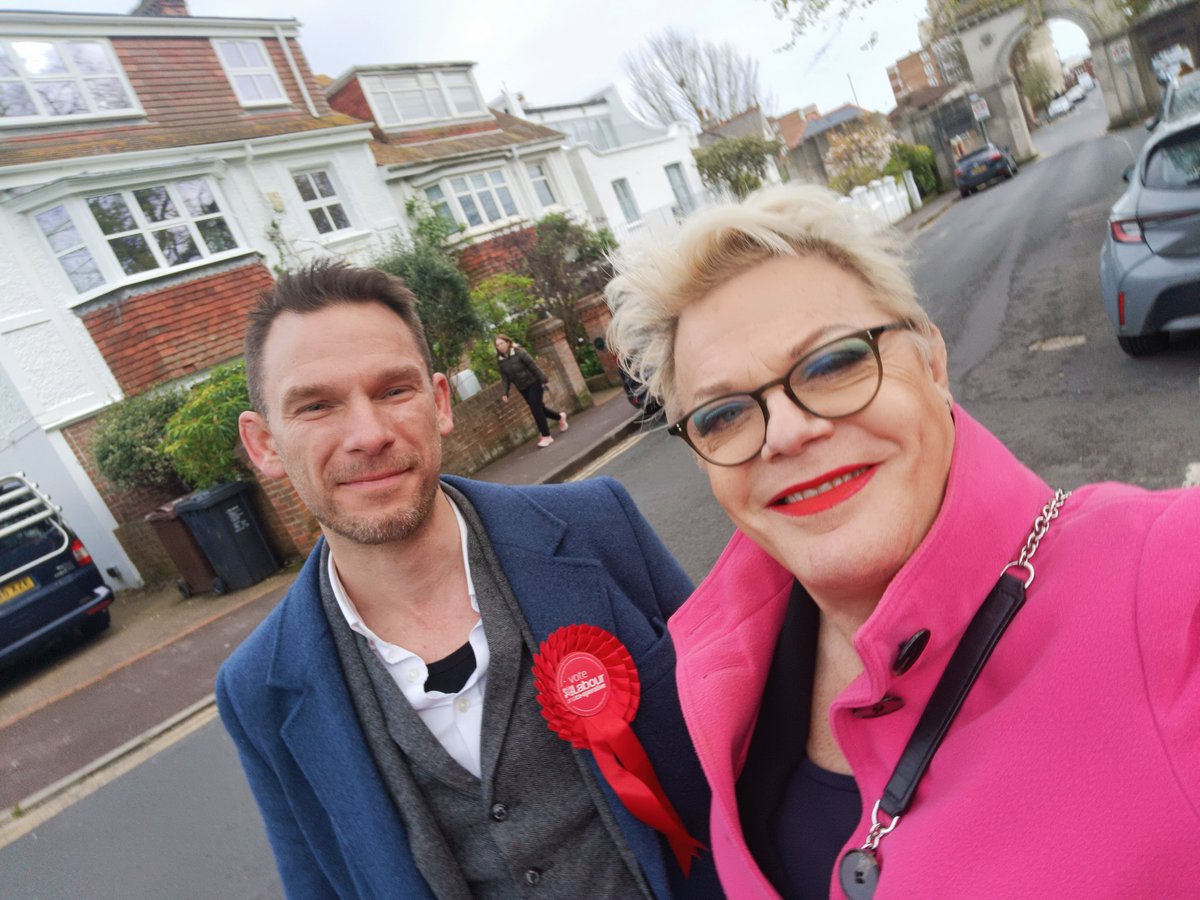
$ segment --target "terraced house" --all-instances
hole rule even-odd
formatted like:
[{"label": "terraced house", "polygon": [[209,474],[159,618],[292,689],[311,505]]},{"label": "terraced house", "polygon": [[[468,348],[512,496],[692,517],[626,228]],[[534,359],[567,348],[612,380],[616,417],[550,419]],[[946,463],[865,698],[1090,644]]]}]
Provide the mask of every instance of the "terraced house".
[{"label": "terraced house", "polygon": [[459,250],[459,264],[473,280],[520,267],[534,221],[556,211],[593,225],[581,191],[562,148],[567,138],[563,133],[487,106],[475,81],[472,62],[436,62],[355,66],[325,86],[326,95],[333,109],[374,123],[373,154],[397,208],[403,210],[413,199],[461,228],[454,240]]},{"label": "terraced house", "polygon": [[[327,252],[366,262],[405,227],[400,209],[382,186],[370,124],[332,110],[300,50],[296,20],[191,17],[184,0],[145,0],[129,16],[0,12],[0,292],[0,472],[24,470],[56,498],[116,587],[138,585],[141,517],[149,498],[113,490],[95,471],[88,448],[96,414],[123,397],[196,376],[239,354],[246,309],[273,278],[273,268]],[[471,190],[459,192],[456,172],[421,183],[428,197],[437,189],[470,222],[467,197],[477,202],[476,215],[491,217],[485,193],[506,210],[519,188],[505,201],[491,169],[470,175]],[[529,177],[540,158],[512,157],[510,164]]]}]

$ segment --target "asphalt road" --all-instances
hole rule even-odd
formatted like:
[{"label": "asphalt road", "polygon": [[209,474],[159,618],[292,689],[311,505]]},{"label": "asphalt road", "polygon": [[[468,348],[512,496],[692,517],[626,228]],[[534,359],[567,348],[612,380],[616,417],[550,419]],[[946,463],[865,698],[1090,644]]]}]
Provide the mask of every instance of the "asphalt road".
[{"label": "asphalt road", "polygon": [[[1106,477],[1157,487],[1180,485],[1188,464],[1200,458],[1199,374],[1200,338],[1187,336],[1158,358],[1132,360],[1120,352],[1100,302],[1097,263],[1108,208],[1123,189],[1120,174],[1145,136],[1137,130],[1107,135],[1099,95],[1092,95],[1082,109],[1035,135],[1042,156],[1014,178],[956,203],[915,238],[915,275],[920,295],[949,342],[953,388],[960,401],[1048,480],[1065,488]],[[152,898],[269,898],[282,896],[260,825],[225,733],[214,720],[1,850],[4,897],[145,900]],[[684,446],[659,430],[635,439],[592,470],[621,479],[694,579],[702,578],[732,531]]]},{"label": "asphalt road", "polygon": [[1095,91],[1081,108],[1035,135],[1042,155],[1015,178],[952,204],[948,211],[918,235],[915,278],[921,298],[948,341],[952,386],[959,401],[1050,483],[1067,489],[1096,480],[1119,480],[1156,488],[1182,485],[1189,465],[1200,460],[1200,401],[1200,334],[1176,337],[1166,354],[1134,360],[1120,351],[1100,298],[1098,255],[1106,231],[1108,209],[1125,188],[1120,175],[1147,136],[1141,127],[1106,135],[1102,100]]}]

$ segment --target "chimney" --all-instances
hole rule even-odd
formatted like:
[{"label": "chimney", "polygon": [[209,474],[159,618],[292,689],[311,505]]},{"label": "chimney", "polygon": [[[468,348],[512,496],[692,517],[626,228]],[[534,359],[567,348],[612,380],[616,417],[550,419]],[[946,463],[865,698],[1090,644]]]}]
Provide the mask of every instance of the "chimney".
[{"label": "chimney", "polygon": [[524,118],[525,114],[523,103],[524,97],[523,93],[515,93],[509,90],[506,85],[502,85],[505,106],[509,114],[517,118]]},{"label": "chimney", "polygon": [[130,16],[163,17],[190,17],[186,0],[140,0],[137,6],[130,12]]}]

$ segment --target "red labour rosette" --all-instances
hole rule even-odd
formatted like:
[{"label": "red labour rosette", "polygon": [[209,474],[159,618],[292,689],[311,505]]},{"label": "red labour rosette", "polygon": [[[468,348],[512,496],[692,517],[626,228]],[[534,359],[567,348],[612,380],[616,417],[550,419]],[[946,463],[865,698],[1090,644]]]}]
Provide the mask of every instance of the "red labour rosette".
[{"label": "red labour rosette", "polygon": [[607,781],[633,815],[665,835],[685,875],[703,846],[688,834],[685,826],[665,793],[644,750],[630,726],[637,711],[641,688],[633,659],[622,643],[611,633],[592,625],[569,625],[556,630],[540,646],[533,668],[539,704],[551,730],[578,749],[590,749]]}]

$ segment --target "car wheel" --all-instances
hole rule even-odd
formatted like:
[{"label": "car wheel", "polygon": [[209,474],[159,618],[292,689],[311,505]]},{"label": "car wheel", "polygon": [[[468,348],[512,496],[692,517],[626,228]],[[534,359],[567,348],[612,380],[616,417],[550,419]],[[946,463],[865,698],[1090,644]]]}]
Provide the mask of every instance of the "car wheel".
[{"label": "car wheel", "polygon": [[960,188],[960,198],[966,198],[970,193],[969,189],[964,188]]},{"label": "car wheel", "polygon": [[106,609],[85,619],[79,626],[80,632],[86,637],[92,637],[101,633],[109,627],[111,622],[110,612]]},{"label": "car wheel", "polygon": [[1169,335],[1163,331],[1150,334],[1135,336],[1118,336],[1118,342],[1122,350],[1130,356],[1137,357],[1155,354],[1165,349],[1169,342]]}]

